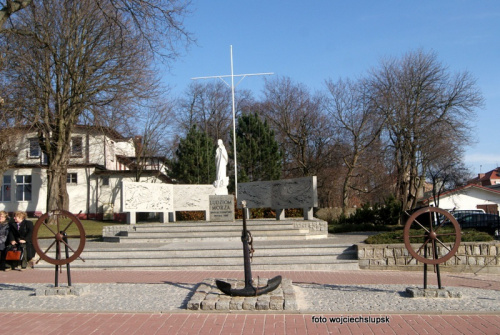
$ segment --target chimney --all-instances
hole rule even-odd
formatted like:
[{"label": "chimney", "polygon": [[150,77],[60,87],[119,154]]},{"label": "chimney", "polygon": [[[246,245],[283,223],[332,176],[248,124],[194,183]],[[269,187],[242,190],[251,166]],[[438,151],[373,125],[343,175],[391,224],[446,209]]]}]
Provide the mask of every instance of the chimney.
[{"label": "chimney", "polygon": [[136,135],[134,138],[134,142],[136,153],[141,153],[142,151],[142,143],[143,137],[139,135]]}]

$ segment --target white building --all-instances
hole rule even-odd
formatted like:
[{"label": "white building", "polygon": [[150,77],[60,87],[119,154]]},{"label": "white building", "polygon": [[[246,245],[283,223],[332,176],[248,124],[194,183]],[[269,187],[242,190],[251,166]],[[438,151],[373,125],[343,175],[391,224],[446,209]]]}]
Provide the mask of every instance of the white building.
[{"label": "white building", "polygon": [[[124,221],[125,217],[121,207],[121,181],[136,181],[135,147],[140,139],[126,138],[110,128],[83,126],[77,126],[72,136],[70,153],[71,157],[67,172],[67,189],[69,197],[69,211],[83,218],[112,219]],[[10,168],[4,173],[2,187],[0,191],[0,209],[11,213],[18,210],[26,211],[30,215],[40,215],[46,212],[47,184],[47,171],[46,159],[39,146],[36,132],[25,128],[16,128],[16,135],[12,137],[11,146],[17,155],[11,161]],[[160,157],[149,157],[140,177],[141,182],[171,182],[166,175],[165,159]]]},{"label": "white building", "polygon": [[[469,184],[470,185],[446,192],[442,193],[439,198],[439,207],[448,210],[463,210],[482,209],[487,213],[498,213],[500,202],[500,189],[493,186],[487,187],[479,185]],[[425,200],[426,204],[435,206],[434,200],[432,197]]]}]

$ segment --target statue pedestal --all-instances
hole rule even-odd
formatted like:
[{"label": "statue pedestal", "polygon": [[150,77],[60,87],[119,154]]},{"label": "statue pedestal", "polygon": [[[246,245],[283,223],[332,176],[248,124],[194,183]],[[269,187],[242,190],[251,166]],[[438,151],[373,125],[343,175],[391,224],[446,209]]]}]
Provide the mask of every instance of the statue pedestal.
[{"label": "statue pedestal", "polygon": [[219,187],[215,187],[215,195],[228,195],[228,190],[226,186],[223,186]]},{"label": "statue pedestal", "polygon": [[216,180],[213,184],[215,188],[215,195],[228,195],[228,191],[227,187],[229,180],[228,176],[223,179],[225,180]]}]

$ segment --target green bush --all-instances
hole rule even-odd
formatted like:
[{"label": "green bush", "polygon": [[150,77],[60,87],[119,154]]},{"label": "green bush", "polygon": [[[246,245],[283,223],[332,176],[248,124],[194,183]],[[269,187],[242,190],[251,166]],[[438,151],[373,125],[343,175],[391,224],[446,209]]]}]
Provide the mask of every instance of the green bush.
[{"label": "green bush", "polygon": [[177,211],[176,214],[176,221],[201,221],[205,220],[205,212],[203,211]]},{"label": "green bush", "polygon": [[349,216],[340,215],[337,219],[333,219],[329,220],[329,224],[338,225],[360,225],[371,224],[375,226],[388,226],[397,225],[398,223],[401,206],[399,202],[392,196],[387,198],[382,205],[378,204],[373,205],[365,204],[360,208],[356,209],[354,213]]},{"label": "green bush", "polygon": [[292,208],[290,209],[285,209],[285,216],[288,217],[303,217],[303,209],[301,208]]},{"label": "green bush", "polygon": [[[386,232],[368,237],[365,241],[365,243],[370,244],[387,244],[404,243],[403,232],[403,228],[394,231]],[[465,229],[462,231],[461,242],[485,242],[492,241],[493,237],[486,233],[477,231],[473,229]],[[453,242],[455,239],[454,235],[450,235],[446,236],[438,236],[439,240],[445,243],[448,242]],[[424,231],[420,229],[418,230],[413,230],[413,228],[410,232],[410,236],[416,236],[423,235]],[[411,238],[410,241],[412,243],[423,243],[424,239],[422,236],[417,238]],[[444,234],[447,232],[455,233],[452,228],[441,228],[439,231],[440,234]]]},{"label": "green bush", "polygon": [[[253,219],[272,218],[276,218],[276,213],[273,209],[269,208],[250,208],[250,218]],[[289,218],[292,217],[303,217],[303,209],[285,209],[285,217]],[[235,219],[242,219],[242,210],[235,206]]]}]

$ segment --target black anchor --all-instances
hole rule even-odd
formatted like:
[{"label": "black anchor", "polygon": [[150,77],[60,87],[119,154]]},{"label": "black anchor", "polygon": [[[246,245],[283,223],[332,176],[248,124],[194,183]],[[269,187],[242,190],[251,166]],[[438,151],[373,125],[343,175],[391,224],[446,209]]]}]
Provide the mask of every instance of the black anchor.
[{"label": "black anchor", "polygon": [[231,284],[220,280],[216,280],[217,287],[224,293],[231,296],[258,296],[275,290],[280,284],[283,278],[279,275],[269,280],[266,286],[262,287],[253,287],[252,281],[250,253],[254,249],[250,250],[249,243],[251,239],[251,233],[247,230],[246,221],[246,201],[242,201],[243,213],[243,227],[241,239],[243,244],[245,286],[246,287],[239,289],[231,288]]}]

